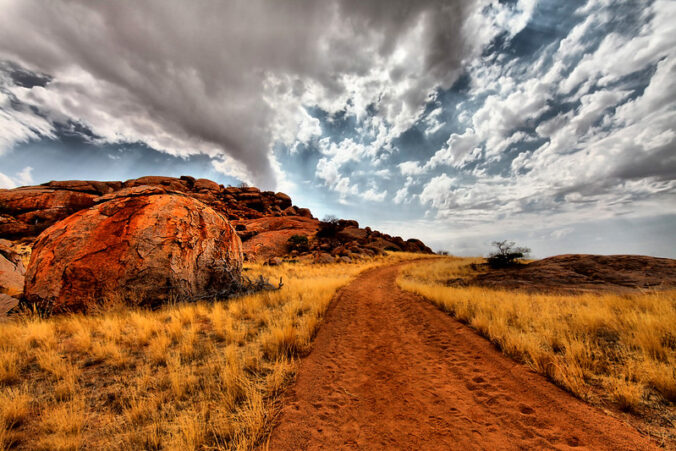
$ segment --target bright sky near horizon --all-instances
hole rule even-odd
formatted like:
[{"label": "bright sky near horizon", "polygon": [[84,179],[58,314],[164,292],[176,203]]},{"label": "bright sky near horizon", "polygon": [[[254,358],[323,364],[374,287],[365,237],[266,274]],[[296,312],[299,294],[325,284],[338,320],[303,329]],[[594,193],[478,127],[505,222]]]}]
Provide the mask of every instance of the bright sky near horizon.
[{"label": "bright sky near horizon", "polygon": [[162,0],[123,2],[0,0],[0,189],[61,179],[122,180],[147,175],[193,175],[232,185],[242,182],[289,193],[297,205],[308,207],[319,217],[329,214],[354,219],[388,233],[420,238],[435,249],[462,255],[486,254],[491,240],[510,239],[532,248],[536,257],[565,253],[636,253],[676,258],[676,1],[670,0],[447,0],[335,0],[316,2],[285,0],[194,1]]}]

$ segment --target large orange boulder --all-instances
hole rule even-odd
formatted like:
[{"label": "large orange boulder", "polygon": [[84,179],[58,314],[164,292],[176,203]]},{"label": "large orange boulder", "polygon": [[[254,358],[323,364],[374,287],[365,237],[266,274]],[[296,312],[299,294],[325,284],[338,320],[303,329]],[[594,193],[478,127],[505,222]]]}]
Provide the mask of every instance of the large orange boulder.
[{"label": "large orange boulder", "polygon": [[141,186],[118,191],[101,197],[96,205],[66,218],[43,232],[36,242],[27,271],[24,292],[24,299],[52,312],[85,311],[94,304],[110,300],[121,301],[129,304],[154,306],[172,299],[181,299],[215,295],[227,289],[239,278],[242,264],[242,248],[241,241],[228,221],[213,209],[192,197],[160,187]]}]

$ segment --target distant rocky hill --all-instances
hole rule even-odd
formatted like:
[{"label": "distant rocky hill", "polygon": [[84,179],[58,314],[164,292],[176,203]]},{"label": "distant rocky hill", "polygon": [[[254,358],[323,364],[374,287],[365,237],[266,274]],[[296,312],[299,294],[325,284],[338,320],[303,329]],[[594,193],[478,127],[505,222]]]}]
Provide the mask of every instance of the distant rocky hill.
[{"label": "distant rocky hill", "polygon": [[465,284],[478,285],[501,289],[514,289],[532,292],[578,292],[611,291],[617,292],[652,289],[668,289],[676,287],[676,260],[665,258],[635,255],[608,255],[566,254],[551,257],[510,268],[491,270],[467,280],[453,280],[451,284]]},{"label": "distant rocky hill", "polygon": [[295,206],[288,195],[249,187],[225,187],[212,181],[185,176],[178,178],[149,176],[121,182],[77,181],[55,181],[40,185],[0,191],[0,310],[13,302],[8,296],[23,297],[35,303],[47,305],[54,311],[86,309],[92,299],[100,299],[123,293],[143,304],[152,304],[167,295],[192,298],[221,292],[231,277],[240,272],[242,261],[256,261],[278,264],[284,259],[319,263],[346,262],[390,251],[433,252],[418,239],[405,240],[366,228],[360,228],[355,220],[318,221],[308,209]]},{"label": "distant rocky hill", "polygon": [[[0,190],[0,239],[30,241],[39,235],[42,231],[76,212],[89,208],[105,200],[105,196],[125,189],[143,186],[159,187],[169,192],[182,193],[196,199],[209,206],[232,222],[244,244],[245,258],[256,259],[287,255],[286,240],[295,234],[313,236],[319,229],[322,222],[313,217],[309,209],[293,205],[291,198],[284,193],[260,190],[254,187],[225,187],[209,180],[184,176],[179,178],[148,176],[123,182],[77,181],[53,181],[42,185],[22,187],[9,190]],[[432,253],[431,249],[417,239],[406,240],[366,228],[359,228],[357,221],[339,221],[335,236],[311,242],[310,250],[346,255],[347,251],[340,248],[348,246],[357,251],[361,249],[376,252],[387,250]]]}]

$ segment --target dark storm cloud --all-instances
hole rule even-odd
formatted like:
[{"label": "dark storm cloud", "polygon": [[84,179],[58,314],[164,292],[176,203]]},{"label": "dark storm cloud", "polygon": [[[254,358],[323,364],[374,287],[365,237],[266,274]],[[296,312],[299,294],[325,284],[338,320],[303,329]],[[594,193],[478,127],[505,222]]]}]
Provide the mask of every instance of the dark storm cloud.
[{"label": "dark storm cloud", "polygon": [[14,85],[26,88],[43,87],[47,85],[53,78],[48,75],[34,72],[27,70],[19,65],[10,61],[0,61],[0,72],[6,73],[10,78]]},{"label": "dark storm cloud", "polygon": [[[385,106],[391,117],[404,108],[417,109],[432,89],[453,83],[462,60],[475,48],[476,36],[469,42],[463,30],[463,22],[476,10],[475,1],[374,1],[338,0],[330,2],[266,1],[170,1],[116,2],[8,0],[1,2],[0,31],[0,56],[27,67],[35,77],[13,77],[25,102],[31,103],[55,121],[70,119],[84,122],[105,140],[139,140],[174,154],[206,153],[215,157],[222,153],[243,164],[253,180],[267,186],[274,185],[269,153],[271,142],[279,137],[273,123],[285,127],[284,117],[295,114],[265,97],[295,90],[302,93],[309,85],[318,86],[318,103],[349,94],[347,78],[369,75],[379,65],[387,65],[388,75],[380,83],[403,78],[413,86]],[[414,74],[405,65],[411,61],[390,61],[404,38],[408,38],[415,33],[425,70]],[[44,88],[47,79],[37,73],[47,73],[55,80]],[[277,83],[272,91],[265,91],[270,79]]]}]

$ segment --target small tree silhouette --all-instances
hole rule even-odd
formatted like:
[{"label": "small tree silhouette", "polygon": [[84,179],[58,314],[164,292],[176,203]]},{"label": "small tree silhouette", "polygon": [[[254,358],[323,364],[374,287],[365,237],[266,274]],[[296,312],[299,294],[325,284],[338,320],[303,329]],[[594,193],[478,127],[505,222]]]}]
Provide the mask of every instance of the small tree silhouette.
[{"label": "small tree silhouette", "polygon": [[332,238],[336,235],[339,230],[339,219],[335,216],[331,215],[327,215],[319,225],[319,229],[316,235],[321,238]]},{"label": "small tree silhouette", "polygon": [[531,250],[526,247],[516,247],[515,242],[505,240],[501,241],[495,241],[491,244],[498,249],[490,253],[487,261],[490,267],[495,268],[502,268],[520,265],[520,259],[527,257]]}]

